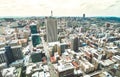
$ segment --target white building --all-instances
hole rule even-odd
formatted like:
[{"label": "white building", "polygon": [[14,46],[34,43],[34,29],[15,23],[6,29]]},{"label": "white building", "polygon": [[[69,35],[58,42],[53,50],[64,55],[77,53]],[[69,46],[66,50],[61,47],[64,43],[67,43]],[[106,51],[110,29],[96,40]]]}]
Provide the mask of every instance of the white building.
[{"label": "white building", "polygon": [[3,77],[17,77],[16,73],[15,75],[16,71],[16,68],[14,67],[9,68],[3,69],[2,74]]}]

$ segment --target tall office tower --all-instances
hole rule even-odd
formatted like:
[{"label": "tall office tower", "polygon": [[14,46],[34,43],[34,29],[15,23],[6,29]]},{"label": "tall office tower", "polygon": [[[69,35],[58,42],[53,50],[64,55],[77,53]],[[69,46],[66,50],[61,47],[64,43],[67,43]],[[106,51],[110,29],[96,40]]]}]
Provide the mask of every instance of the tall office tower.
[{"label": "tall office tower", "polygon": [[5,49],[5,53],[7,61],[7,65],[9,66],[9,64],[15,61],[12,51],[11,47],[10,46],[6,46]]},{"label": "tall office tower", "polygon": [[62,52],[61,54],[61,50],[60,45],[55,44],[53,47],[52,53],[53,55],[51,56],[54,56],[54,52],[57,52],[59,56],[60,55],[61,57]]},{"label": "tall office tower", "polygon": [[23,58],[22,50],[22,46],[20,45],[11,47],[12,48],[12,52],[15,60],[18,60]]},{"label": "tall office tower", "polygon": [[51,18],[53,15],[53,11],[51,9]]},{"label": "tall office tower", "polygon": [[79,52],[78,51],[79,40],[78,37],[73,37],[71,40],[71,49],[75,51],[75,52]]},{"label": "tall office tower", "polygon": [[83,14],[83,19],[85,19],[85,14]]},{"label": "tall office tower", "polygon": [[60,45],[58,45],[57,48],[58,55],[61,56],[62,55]]},{"label": "tall office tower", "polygon": [[5,51],[0,51],[0,65],[2,63],[6,63],[7,62],[6,59]]},{"label": "tall office tower", "polygon": [[54,56],[54,53],[57,52],[57,44],[55,44],[52,48],[51,56]]},{"label": "tall office tower", "polygon": [[35,46],[41,43],[41,39],[39,34],[32,34],[32,41],[33,47],[37,47]]},{"label": "tall office tower", "polygon": [[56,19],[52,17],[48,17],[46,20],[46,24],[47,38],[47,42],[56,42],[57,40],[57,20]]},{"label": "tall office tower", "polygon": [[30,25],[31,34],[35,34],[38,33],[37,29],[37,25],[33,23],[31,24]]},{"label": "tall office tower", "polygon": [[65,43],[61,43],[60,47],[61,49],[61,53],[64,53],[66,48],[67,49],[68,49],[68,45]]},{"label": "tall office tower", "polygon": [[31,34],[33,47],[37,47],[35,46],[41,43],[40,35],[38,34],[37,25],[33,23],[31,25],[30,23]]}]

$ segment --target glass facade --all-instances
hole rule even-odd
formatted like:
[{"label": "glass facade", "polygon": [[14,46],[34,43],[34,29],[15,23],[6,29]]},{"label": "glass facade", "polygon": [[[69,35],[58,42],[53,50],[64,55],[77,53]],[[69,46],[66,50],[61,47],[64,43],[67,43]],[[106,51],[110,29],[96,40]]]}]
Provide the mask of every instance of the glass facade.
[{"label": "glass facade", "polygon": [[39,44],[41,43],[41,39],[39,35],[32,35],[32,41],[33,47],[34,47]]},{"label": "glass facade", "polygon": [[31,25],[30,28],[32,34],[38,33],[37,30],[37,26],[35,25]]},{"label": "glass facade", "polygon": [[34,63],[42,61],[42,54],[40,53],[33,53],[31,56],[32,62]]}]

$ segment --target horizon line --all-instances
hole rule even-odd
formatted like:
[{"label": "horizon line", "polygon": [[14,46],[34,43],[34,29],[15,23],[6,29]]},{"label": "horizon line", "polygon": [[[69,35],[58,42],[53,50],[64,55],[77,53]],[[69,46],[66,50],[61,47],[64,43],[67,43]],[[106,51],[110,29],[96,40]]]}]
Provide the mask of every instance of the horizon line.
[{"label": "horizon line", "polygon": [[[0,18],[18,18],[31,17],[51,17],[49,16],[45,15],[47,16],[0,16]],[[120,18],[120,16],[86,16],[86,18],[93,17],[113,17]],[[82,16],[51,16],[54,17],[84,17]]]}]

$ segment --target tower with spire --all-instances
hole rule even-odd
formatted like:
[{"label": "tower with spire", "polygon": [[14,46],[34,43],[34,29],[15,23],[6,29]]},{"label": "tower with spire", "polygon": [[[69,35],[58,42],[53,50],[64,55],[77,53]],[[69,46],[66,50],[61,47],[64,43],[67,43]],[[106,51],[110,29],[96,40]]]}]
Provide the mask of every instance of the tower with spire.
[{"label": "tower with spire", "polygon": [[53,17],[53,11],[51,9],[51,17]]},{"label": "tower with spire", "polygon": [[57,19],[53,17],[53,11],[51,11],[51,16],[49,17],[45,20],[46,26],[47,37],[47,41],[48,43],[51,42],[56,42],[57,40],[57,31],[58,33],[57,28]]}]

